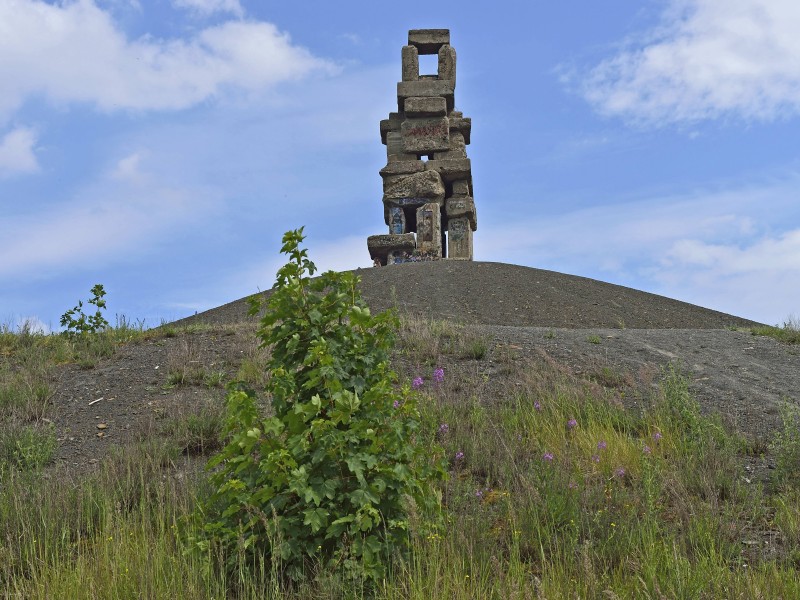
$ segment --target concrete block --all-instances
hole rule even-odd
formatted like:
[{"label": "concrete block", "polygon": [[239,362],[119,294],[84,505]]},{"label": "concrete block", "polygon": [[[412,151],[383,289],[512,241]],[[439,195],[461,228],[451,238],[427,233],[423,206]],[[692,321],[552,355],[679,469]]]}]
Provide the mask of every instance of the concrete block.
[{"label": "concrete block", "polygon": [[452,182],[452,192],[453,196],[471,196],[472,194],[471,186],[470,181],[466,179],[458,180]]},{"label": "concrete block", "polygon": [[419,67],[418,48],[412,45],[403,46],[401,53],[402,71],[402,81],[417,81],[419,78]]},{"label": "concrete block", "polygon": [[444,202],[445,190],[443,182],[440,176],[436,171],[425,171],[409,175],[387,190],[384,194],[384,199],[423,198],[440,203]]},{"label": "concrete block", "polygon": [[419,160],[415,153],[405,153],[400,132],[391,132],[387,132],[386,144],[387,150],[387,159],[389,162],[398,161],[415,161]]},{"label": "concrete block", "polygon": [[389,161],[385,167],[379,171],[380,175],[383,177],[384,181],[389,177],[401,175],[406,175],[423,172],[426,170],[426,163],[420,160],[414,161]]},{"label": "concrete block", "polygon": [[477,217],[473,198],[469,197],[452,197],[445,200],[445,213],[449,221],[450,220],[464,217],[468,219],[472,231],[477,230]]},{"label": "concrete block", "polygon": [[389,114],[389,119],[380,120],[380,126],[381,142],[386,145],[386,136],[389,131],[400,131],[400,127],[403,119],[399,113],[393,112]]},{"label": "concrete block", "polygon": [[443,45],[438,51],[438,78],[441,80],[452,80],[455,86],[456,76],[456,53],[454,48],[449,45]]},{"label": "concrete block", "polygon": [[446,108],[446,102],[444,98],[440,97],[411,97],[404,100],[404,108],[405,115],[412,118],[429,117],[445,117],[447,113]]},{"label": "concrete block", "polygon": [[423,80],[398,82],[397,89],[398,107],[403,107],[405,99],[412,97],[435,97],[439,96],[445,98],[448,111],[452,110],[454,106],[454,81],[450,80],[424,79]]},{"label": "concrete block", "polygon": [[442,256],[441,210],[439,203],[428,203],[418,208],[416,212],[417,251],[438,257]]},{"label": "concrete block", "polygon": [[435,160],[450,159],[467,158],[466,148],[463,135],[459,132],[451,129],[450,136],[449,151],[435,152],[433,157]]},{"label": "concrete block", "polygon": [[416,30],[410,30],[408,34],[408,44],[417,48],[420,54],[424,54],[428,55],[437,53],[441,46],[450,44],[450,34],[449,29],[418,29]]},{"label": "concrete block", "polygon": [[444,182],[453,182],[457,180],[467,179],[471,179],[471,163],[469,158],[461,158],[460,159],[430,160],[424,163],[426,171],[436,171],[441,177]]},{"label": "concrete block", "polygon": [[448,242],[448,247],[447,254],[449,259],[460,260],[473,260],[473,233],[467,218],[461,217],[462,218],[450,219],[448,222],[448,232],[447,236]]},{"label": "concrete block", "polygon": [[404,152],[425,154],[449,149],[450,139],[448,117],[443,117],[436,118],[406,119],[401,126],[402,145]]},{"label": "concrete block", "polygon": [[367,246],[372,260],[378,259],[385,266],[390,252],[401,253],[412,253],[416,246],[414,233],[407,233],[405,234],[391,234],[375,235],[367,237]]},{"label": "concrete block", "polygon": [[453,113],[451,111],[449,118],[451,133],[456,132],[460,133],[463,137],[464,143],[468,145],[470,144],[471,125],[471,118],[452,117]]},{"label": "concrete block", "polygon": [[389,234],[402,234],[407,233],[406,228],[406,217],[403,208],[398,206],[393,206],[389,208]]}]

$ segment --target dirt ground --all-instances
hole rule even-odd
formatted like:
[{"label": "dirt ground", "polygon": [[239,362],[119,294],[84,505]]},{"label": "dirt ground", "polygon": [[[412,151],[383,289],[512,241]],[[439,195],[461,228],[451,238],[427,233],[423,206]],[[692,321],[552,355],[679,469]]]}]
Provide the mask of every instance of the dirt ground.
[{"label": "dirt ground", "polygon": [[[583,278],[495,263],[438,262],[413,264],[359,271],[364,295],[373,310],[395,305],[403,311],[432,318],[456,320],[476,329],[488,342],[489,352],[468,366],[494,380],[488,390],[502,391],[502,376],[494,366],[510,349],[518,360],[534,360],[547,356],[580,375],[611,378],[606,384],[614,385],[643,372],[656,373],[668,363],[677,363],[690,379],[692,390],[704,411],[714,411],[757,444],[767,440],[778,423],[778,409],[782,401],[800,402],[800,348],[728,328],[754,325],[750,321],[662,297]],[[67,468],[90,469],[114,446],[162,433],[175,418],[204,404],[219,406],[224,398],[224,384],[255,351],[254,325],[243,299],[177,322],[176,326],[202,323],[212,325],[193,332],[126,345],[90,370],[70,365],[61,368],[56,383],[54,420],[59,438],[58,462]],[[217,381],[172,385],[169,374],[177,365],[196,365],[219,375]],[[747,467],[760,470],[770,468],[768,458]]]}]

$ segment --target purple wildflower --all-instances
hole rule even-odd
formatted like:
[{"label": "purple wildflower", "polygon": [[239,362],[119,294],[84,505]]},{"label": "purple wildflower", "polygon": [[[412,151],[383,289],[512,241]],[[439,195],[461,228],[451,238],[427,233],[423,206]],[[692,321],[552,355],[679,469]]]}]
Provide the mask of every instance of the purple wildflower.
[{"label": "purple wildflower", "polygon": [[647,445],[645,445],[643,449],[643,452],[648,455],[651,454],[651,448]]},{"label": "purple wildflower", "polygon": [[573,418],[571,418],[567,423],[567,425],[568,429],[572,429],[578,425],[577,420]]},{"label": "purple wildflower", "polygon": [[448,433],[449,429],[449,425],[445,423],[441,423],[439,427],[438,431],[440,435],[444,435]]},{"label": "purple wildflower", "polygon": [[483,491],[479,489],[475,492],[475,496],[479,498],[482,498],[483,494]]},{"label": "purple wildflower", "polygon": [[455,455],[455,460],[458,461],[462,460],[464,458],[464,454],[462,451],[458,451]]},{"label": "purple wildflower", "polygon": [[442,368],[438,368],[434,370],[433,374],[433,378],[435,383],[439,383],[443,382],[444,378],[444,369]]},{"label": "purple wildflower", "polygon": [[594,454],[591,456],[591,460],[596,463],[599,463],[600,461],[600,457],[598,456],[600,455]]},{"label": "purple wildflower", "polygon": [[423,378],[418,376],[419,377],[415,377],[412,381],[412,387],[413,389],[417,389],[421,387],[422,386],[424,382]]},{"label": "purple wildflower", "polygon": [[663,438],[663,435],[659,432],[658,431],[653,434],[653,439],[657,442]]},{"label": "purple wildflower", "polygon": [[574,490],[578,488],[577,483],[573,482],[575,481],[570,481],[568,485],[569,489]]},{"label": "purple wildflower", "polygon": [[597,446],[598,450],[605,450],[607,447],[607,443],[603,440],[602,440],[598,442]]},{"label": "purple wildflower", "polygon": [[401,403],[397,400],[396,399],[393,403],[393,407],[396,409],[399,408],[400,404]]},{"label": "purple wildflower", "polygon": [[535,401],[534,404],[534,409],[538,411],[541,411],[541,405],[539,401]]},{"label": "purple wildflower", "polygon": [[619,478],[623,478],[625,476],[626,472],[624,468],[620,467],[619,467],[614,470],[614,476],[615,476]]},{"label": "purple wildflower", "polygon": [[553,453],[549,452],[545,452],[543,456],[543,460],[548,462],[552,462],[554,458],[554,457]]}]

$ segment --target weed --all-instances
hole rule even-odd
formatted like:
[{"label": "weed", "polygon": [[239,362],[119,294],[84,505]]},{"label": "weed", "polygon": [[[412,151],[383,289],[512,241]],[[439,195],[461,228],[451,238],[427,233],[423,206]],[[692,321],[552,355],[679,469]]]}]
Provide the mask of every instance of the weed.
[{"label": "weed", "polygon": [[592,334],[594,335],[589,335],[586,340],[588,342],[594,344],[599,344],[601,343],[601,339],[599,335],[596,335]]},{"label": "weed", "polygon": [[22,471],[29,471],[39,469],[48,464],[52,459],[57,448],[55,429],[52,424],[47,423],[40,425],[32,425],[6,424],[0,431],[0,465],[4,464]]},{"label": "weed", "polygon": [[795,484],[800,482],[800,472],[797,467],[800,463],[800,407],[786,400],[781,406],[780,413],[782,428],[776,433],[770,448],[775,457],[776,477],[779,481],[788,484]]},{"label": "weed", "polygon": [[790,316],[784,323],[782,327],[776,326],[771,326],[755,327],[751,329],[752,335],[769,336],[787,344],[800,344],[800,319]]}]

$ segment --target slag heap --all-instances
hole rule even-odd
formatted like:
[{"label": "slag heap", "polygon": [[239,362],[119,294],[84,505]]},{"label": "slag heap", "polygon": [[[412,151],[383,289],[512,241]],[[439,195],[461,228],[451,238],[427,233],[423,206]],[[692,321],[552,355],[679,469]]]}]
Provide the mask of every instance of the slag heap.
[{"label": "slag heap", "polygon": [[[402,48],[402,81],[397,84],[398,111],[380,122],[381,141],[387,147],[387,164],[380,172],[383,182],[384,219],[389,228],[389,234],[370,236],[367,241],[370,255],[376,266],[419,260],[450,259],[473,260],[473,232],[478,228],[472,190],[471,164],[466,152],[470,139],[471,120],[455,110],[454,95],[456,80],[456,51],[450,44],[450,34],[448,29],[409,30],[408,45]],[[438,55],[437,75],[421,75],[419,69],[419,55]]]}]

